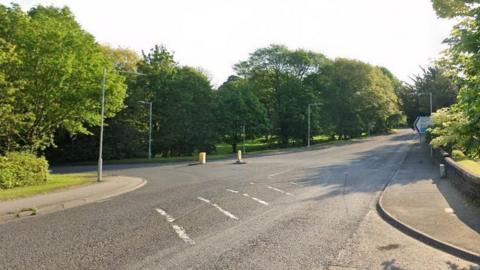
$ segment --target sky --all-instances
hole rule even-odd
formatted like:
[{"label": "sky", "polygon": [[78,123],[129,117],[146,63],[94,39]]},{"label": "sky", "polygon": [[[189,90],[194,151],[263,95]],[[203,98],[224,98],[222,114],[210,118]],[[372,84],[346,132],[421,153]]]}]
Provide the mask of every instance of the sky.
[{"label": "sky", "polygon": [[[202,68],[207,71],[214,85],[218,86],[233,73],[232,65],[246,59],[255,49],[274,44],[284,44],[291,49],[302,48],[322,53],[332,59],[339,57],[352,58],[389,68],[399,79],[409,82],[411,76],[420,72],[420,67],[428,65],[437,58],[445,47],[442,42],[449,34],[454,22],[437,18],[429,0],[215,0],[57,0],[20,0],[16,2],[25,10],[39,4],[61,7],[68,6],[84,29],[94,35],[99,43],[129,48],[138,52],[147,51],[157,44],[164,45],[175,54],[175,59],[179,64]],[[0,0],[1,4],[8,5],[12,0]]]}]

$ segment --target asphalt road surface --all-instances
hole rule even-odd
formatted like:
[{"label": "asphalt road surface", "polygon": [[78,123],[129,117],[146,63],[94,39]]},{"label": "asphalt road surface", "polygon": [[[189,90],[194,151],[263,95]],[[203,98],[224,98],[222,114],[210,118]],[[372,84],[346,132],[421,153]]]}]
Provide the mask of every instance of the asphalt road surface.
[{"label": "asphalt road surface", "polygon": [[292,151],[280,154],[249,157],[247,165],[233,165],[231,160],[210,162],[202,166],[189,166],[185,164],[163,165],[106,166],[110,173],[147,178],[148,184],[140,189],[104,202],[90,204],[55,213],[28,218],[0,225],[0,269],[396,269],[480,269],[467,262],[434,249],[403,234],[383,221],[376,212],[375,204],[381,190],[398,167],[410,147],[413,137],[411,131],[403,130],[394,135],[378,136],[356,142],[307,151]]}]

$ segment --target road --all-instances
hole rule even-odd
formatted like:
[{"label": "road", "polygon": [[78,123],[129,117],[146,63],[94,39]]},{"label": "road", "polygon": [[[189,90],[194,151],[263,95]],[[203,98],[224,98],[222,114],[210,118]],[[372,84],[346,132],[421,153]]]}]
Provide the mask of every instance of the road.
[{"label": "road", "polygon": [[381,190],[398,167],[410,147],[413,137],[411,131],[403,130],[393,135],[379,136],[347,144],[306,151],[291,151],[285,153],[250,157],[246,165],[233,165],[231,161],[214,161],[202,166],[189,166],[185,164],[160,165],[106,166],[111,174],[146,177],[148,184],[140,189],[103,202],[90,204],[59,212],[24,219],[0,225],[0,269],[404,269],[479,269],[466,262],[425,245],[403,234],[380,219],[374,208]]}]

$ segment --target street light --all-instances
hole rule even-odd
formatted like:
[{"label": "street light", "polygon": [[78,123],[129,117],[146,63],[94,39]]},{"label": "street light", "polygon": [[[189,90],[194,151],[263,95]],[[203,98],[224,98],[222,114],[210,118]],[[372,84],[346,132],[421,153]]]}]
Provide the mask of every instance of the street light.
[{"label": "street light", "polygon": [[322,104],[320,103],[311,103],[313,104],[308,104],[308,133],[307,138],[308,144],[307,142],[307,147],[310,147],[310,141],[311,125],[311,119],[310,121],[311,113],[311,106],[318,106]]},{"label": "street light", "polygon": [[[101,119],[100,132],[99,153],[98,161],[97,174],[97,181],[100,182],[102,181],[103,163],[102,154],[103,156],[103,144],[104,122],[104,111],[105,95],[106,73],[106,69],[104,68],[103,67],[102,86],[101,109]],[[137,75],[146,76],[147,74],[140,73],[136,72],[132,72],[122,71],[117,70],[117,72],[122,73],[133,74]],[[150,131],[151,129],[151,116],[150,118]],[[151,153],[149,149],[149,151],[149,160]],[[150,106],[150,113],[151,111],[151,104]],[[151,143],[151,137],[150,142],[149,146]]]},{"label": "street light", "polygon": [[101,109],[101,117],[100,134],[99,153],[98,164],[97,181],[100,182],[102,181],[102,176],[103,162],[102,158],[103,146],[103,141],[104,121],[104,109],[105,91],[106,71],[105,67],[104,69],[103,67],[102,86]]},{"label": "street light", "polygon": [[143,101],[139,101],[139,103],[144,104],[148,104],[149,106],[149,136],[148,153],[148,158],[150,161],[152,154],[151,150],[152,138],[152,102]]},{"label": "street light", "polygon": [[245,125],[242,125],[242,137],[243,141],[242,146],[243,153],[245,154],[245,135],[246,137],[245,130]]}]

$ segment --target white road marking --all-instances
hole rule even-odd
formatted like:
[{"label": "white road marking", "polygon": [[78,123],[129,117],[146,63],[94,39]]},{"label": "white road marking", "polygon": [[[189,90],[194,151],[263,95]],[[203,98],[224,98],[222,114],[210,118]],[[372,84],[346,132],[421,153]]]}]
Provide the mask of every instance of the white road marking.
[{"label": "white road marking", "polygon": [[292,171],[290,170],[292,169],[288,170],[272,174],[271,174],[267,177],[271,178],[279,175],[282,174]]},{"label": "white road marking", "polygon": [[[171,224],[172,227],[179,237],[180,238],[185,242],[189,244],[194,245],[195,243],[187,234],[183,228],[175,224]],[[163,216],[164,216],[169,223],[171,223],[176,220],[162,209],[158,208],[154,209]]]},{"label": "white road marking", "polygon": [[253,197],[246,193],[244,193],[243,196],[250,198],[258,202],[259,203],[260,203],[267,206],[269,205],[268,203],[262,200],[255,197]]},{"label": "white road marking", "polygon": [[250,182],[251,186],[252,185],[256,184],[254,182]]},{"label": "white road marking", "polygon": [[188,236],[183,228],[175,224],[172,224],[172,226],[175,231],[180,238],[185,242],[189,244],[193,245],[196,243]]},{"label": "white road marking", "polygon": [[304,186],[300,184],[295,182],[289,182],[290,184],[298,186]]},{"label": "white road marking", "polygon": [[294,195],[290,193],[274,187],[267,185],[266,186],[266,187],[273,190],[289,196],[293,196]]},{"label": "white road marking", "polygon": [[156,211],[166,218],[169,223],[173,222],[174,220],[175,222],[175,219],[163,210],[159,208],[157,208]]},{"label": "white road marking", "polygon": [[202,197],[197,197],[198,199],[211,205],[216,208],[222,213],[230,218],[235,220],[239,220],[236,216],[229,212],[223,209],[218,205],[215,203],[213,203],[209,200]]},{"label": "white road marking", "polygon": [[240,192],[235,190],[229,189],[225,189],[228,191],[232,193],[238,193]]}]

